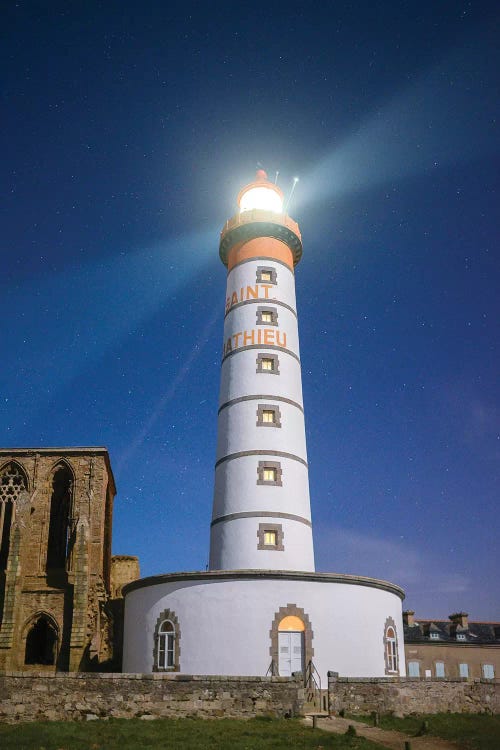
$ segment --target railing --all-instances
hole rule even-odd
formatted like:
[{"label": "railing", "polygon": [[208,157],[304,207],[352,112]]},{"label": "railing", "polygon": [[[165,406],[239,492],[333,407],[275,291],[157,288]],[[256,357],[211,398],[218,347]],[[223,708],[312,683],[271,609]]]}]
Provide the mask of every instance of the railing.
[{"label": "railing", "polygon": [[310,660],[306,667],[304,683],[304,686],[308,692],[307,697],[307,702],[312,703],[321,710],[321,680],[320,675],[312,660]]},{"label": "railing", "polygon": [[279,676],[277,665],[273,659],[270,664],[268,669],[266,673],[266,676]]}]

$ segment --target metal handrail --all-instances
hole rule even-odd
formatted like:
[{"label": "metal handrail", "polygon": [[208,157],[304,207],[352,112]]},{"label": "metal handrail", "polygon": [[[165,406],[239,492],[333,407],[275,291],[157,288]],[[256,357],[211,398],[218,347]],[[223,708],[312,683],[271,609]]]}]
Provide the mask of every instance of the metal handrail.
[{"label": "metal handrail", "polygon": [[270,664],[266,673],[266,676],[278,676],[278,672],[276,664],[274,659],[272,659]]}]

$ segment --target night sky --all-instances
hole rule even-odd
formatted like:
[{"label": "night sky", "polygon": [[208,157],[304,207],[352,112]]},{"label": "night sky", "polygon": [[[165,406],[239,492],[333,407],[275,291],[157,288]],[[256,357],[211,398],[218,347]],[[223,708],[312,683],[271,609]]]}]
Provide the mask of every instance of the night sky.
[{"label": "night sky", "polygon": [[175,2],[7,2],[1,10],[1,290],[0,446],[107,446],[118,486],[114,523],[113,553],[139,555],[142,575],[205,568],[208,555],[226,271],[218,258],[219,230],[236,209],[236,194],[262,164],[288,195],[294,175],[301,177],[289,208],[303,232],[304,254],[296,274],[304,394],[317,570],[384,577],[406,588],[405,607],[415,609],[418,617],[444,617],[464,608],[474,620],[500,619],[498,498],[500,453],[498,192],[499,142],[497,127],[499,36],[495,2]]}]

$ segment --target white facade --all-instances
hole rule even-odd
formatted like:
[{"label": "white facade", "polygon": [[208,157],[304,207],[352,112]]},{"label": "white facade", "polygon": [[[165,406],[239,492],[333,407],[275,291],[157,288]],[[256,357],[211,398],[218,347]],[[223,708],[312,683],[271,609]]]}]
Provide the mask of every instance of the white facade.
[{"label": "white facade", "polygon": [[[261,256],[255,259],[246,259],[231,269],[227,277],[226,308],[218,424],[218,436],[209,569],[268,569],[314,571],[314,560],[302,391],[294,274],[292,269],[278,260]],[[268,465],[278,470],[277,483],[266,483],[258,473]],[[261,537],[267,528],[280,534],[276,547],[263,544]],[[274,423],[261,423],[258,410],[274,412]],[[259,358],[273,357],[273,370],[267,370],[259,366]],[[262,278],[263,269],[271,279]]]},{"label": "white facade", "polygon": [[[323,574],[303,574],[241,571],[191,574],[178,574],[160,576],[130,584],[126,597],[124,657],[123,668],[125,672],[155,672],[154,651],[157,624],[165,612],[173,613],[178,623],[179,670],[187,674],[266,675],[273,659],[271,630],[280,609],[292,604],[306,616],[312,635],[312,659],[321,677],[322,685],[326,687],[327,670],[337,671],[341,676],[364,677],[383,676],[390,673],[386,671],[384,636],[389,622],[394,623],[397,638],[398,672],[405,675],[401,590],[390,584],[369,579]],[[301,656],[303,670],[308,656],[304,647]]]}]

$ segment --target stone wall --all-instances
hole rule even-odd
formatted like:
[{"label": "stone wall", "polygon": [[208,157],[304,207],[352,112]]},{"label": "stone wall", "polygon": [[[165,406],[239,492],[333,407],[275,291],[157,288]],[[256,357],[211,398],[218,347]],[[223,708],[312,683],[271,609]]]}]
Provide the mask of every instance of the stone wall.
[{"label": "stone wall", "polygon": [[0,674],[0,721],[7,722],[42,720],[90,720],[100,718],[139,718],[146,719],[194,716],[205,718],[227,717],[244,718],[267,714],[279,717],[301,713],[304,700],[304,690],[299,679],[282,677],[248,677],[194,676],[175,674],[80,674],[57,673],[50,675],[36,675],[24,673]]},{"label": "stone wall", "polygon": [[337,678],[329,675],[328,688],[330,713],[335,714],[342,710],[350,714],[369,714],[376,711],[382,714],[394,713],[399,716],[414,714],[429,714],[446,712],[461,713],[500,713],[500,680],[455,680],[404,678]]}]

